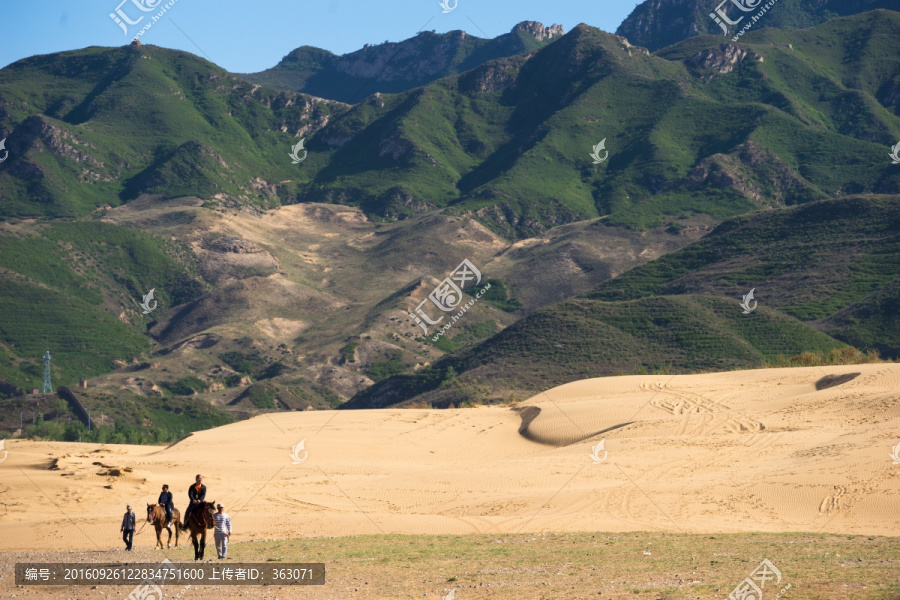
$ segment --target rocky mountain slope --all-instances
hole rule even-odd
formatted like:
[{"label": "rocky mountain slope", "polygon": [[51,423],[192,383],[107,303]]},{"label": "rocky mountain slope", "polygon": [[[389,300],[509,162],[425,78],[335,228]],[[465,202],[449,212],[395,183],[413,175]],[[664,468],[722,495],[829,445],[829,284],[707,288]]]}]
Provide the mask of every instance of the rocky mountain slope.
[{"label": "rocky mountain slope", "polygon": [[[877,11],[830,21],[814,29],[789,32],[769,28],[749,33],[739,45],[704,37],[685,41],[656,57],[618,37],[581,25],[528,59],[517,57],[490,62],[464,74],[446,78],[405,94],[371,98],[332,120],[310,143],[310,149],[330,155],[329,165],[316,173],[306,198],[356,205],[380,217],[393,219],[442,208],[474,216],[506,238],[531,237],[559,224],[603,216],[610,222],[639,228],[661,224],[661,216],[702,213],[721,219],[765,206],[783,206],[857,191],[892,193],[900,190],[900,175],[885,159],[885,150],[898,138],[896,73],[900,60],[891,40],[900,35],[900,12]],[[835,41],[844,39],[861,40],[851,47]],[[605,147],[592,159],[592,149],[602,142]],[[852,169],[834,169],[835,164],[854,164]]]},{"label": "rocky mountain slope", "polygon": [[561,25],[546,26],[535,21],[526,21],[516,25],[510,32],[493,39],[478,38],[457,30],[442,34],[425,31],[403,42],[367,45],[360,50],[339,56],[325,50],[308,46],[298,48],[287,55],[273,68],[257,73],[240,75],[245,80],[281,89],[304,93],[348,103],[356,103],[375,93],[399,93],[421,86],[440,78],[470,70],[488,61],[534,51],[566,33]]},{"label": "rocky mountain slope", "polygon": [[637,372],[682,372],[743,368],[775,364],[805,352],[840,357],[853,350],[841,349],[843,341],[893,360],[900,357],[900,314],[896,311],[900,278],[900,197],[858,197],[813,203],[788,209],[758,212],[726,221],[700,241],[615,277],[586,295],[540,309],[482,343],[441,360],[419,374],[391,378],[361,392],[348,406],[379,407],[409,402],[443,404],[527,397],[551,386],[590,377]]},{"label": "rocky mountain slope", "polygon": [[[631,43],[642,46],[654,51],[692,37],[704,34],[732,37],[756,15],[767,2],[762,0],[660,0],[646,0],[637,6],[616,30],[617,34],[627,38]],[[753,27],[793,29],[815,26],[837,16],[844,16],[879,9],[900,10],[900,5],[894,0],[778,0]],[[710,16],[720,10],[726,15],[727,20],[717,15],[718,21]]]}]

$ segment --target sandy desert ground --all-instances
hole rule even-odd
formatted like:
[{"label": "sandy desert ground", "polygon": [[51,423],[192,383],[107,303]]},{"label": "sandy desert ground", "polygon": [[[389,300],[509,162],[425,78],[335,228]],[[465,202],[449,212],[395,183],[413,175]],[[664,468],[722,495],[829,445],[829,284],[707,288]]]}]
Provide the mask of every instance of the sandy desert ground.
[{"label": "sandy desert ground", "polygon": [[[196,434],[168,448],[6,440],[6,458],[0,465],[0,552],[113,549],[119,546],[119,522],[128,502],[142,514],[164,483],[171,484],[180,510],[186,505],[186,489],[196,473],[204,474],[210,500],[224,503],[234,522],[236,541],[374,534],[427,534],[662,531],[687,533],[770,532],[816,532],[900,536],[900,465],[889,456],[900,440],[900,364],[757,370],[698,375],[601,377],[560,386],[516,406],[447,410],[320,411],[271,414]],[[155,541],[148,527],[135,543],[147,548]],[[304,446],[295,465],[291,449],[303,440]]]},{"label": "sandy desert ground", "polygon": [[[127,503],[142,513],[166,482],[172,487],[180,510],[187,504],[186,490],[197,472],[204,474],[209,499],[225,504],[241,540],[388,533],[467,533],[662,530],[677,532],[816,531],[878,535],[900,535],[900,466],[890,459],[891,448],[900,442],[900,364],[761,370],[699,375],[631,376],[592,379],[559,386],[518,406],[444,410],[323,411],[270,414],[193,435],[168,448],[6,440],[7,457],[1,464],[0,551],[97,548],[117,545],[118,526]],[[826,376],[860,373],[845,383],[817,390],[815,384]],[[296,465],[290,451],[304,439],[304,448]],[[603,439],[604,448],[592,460],[591,449]]]}]

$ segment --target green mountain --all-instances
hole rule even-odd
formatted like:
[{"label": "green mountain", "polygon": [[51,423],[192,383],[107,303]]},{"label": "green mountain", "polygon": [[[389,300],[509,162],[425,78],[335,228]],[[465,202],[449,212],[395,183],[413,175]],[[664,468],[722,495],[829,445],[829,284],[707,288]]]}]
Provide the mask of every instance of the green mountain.
[{"label": "green mountain", "polygon": [[[872,11],[798,32],[764,29],[745,35],[740,45],[720,45],[712,38],[693,38],[653,57],[616,36],[582,25],[534,53],[489,61],[476,68],[397,95],[375,95],[352,107],[291,92],[279,92],[245,83],[194,56],[147,46],[88,50],[27,59],[0,71],[0,94],[9,110],[0,117],[0,127],[8,132],[9,159],[0,166],[0,216],[76,216],[102,205],[116,205],[146,193],[171,197],[195,195],[216,205],[268,207],[310,201],[357,205],[375,218],[399,219],[437,209],[472,216],[510,240],[534,236],[560,224],[604,216],[608,222],[645,230],[684,215],[703,214],[719,220],[761,207],[786,205],[854,193],[894,193],[900,190],[900,175],[885,158],[885,149],[899,138],[900,58],[892,44],[900,32],[900,12]],[[288,150],[307,137],[308,158],[298,166],[289,160]],[[597,165],[590,152],[603,140],[602,163]]]},{"label": "green mountain", "polygon": [[[890,358],[900,358],[900,218],[900,196],[860,197],[816,202],[794,208],[759,212],[728,220],[698,242],[613,278],[589,294],[541,309],[471,349],[442,359],[423,373],[384,380],[354,397],[348,407],[380,407],[409,401],[454,402],[525,396],[572,380],[621,373],[648,372],[690,372],[766,366],[802,352],[828,353],[850,343],[863,350],[876,350]],[[753,288],[752,312],[745,314],[739,302]]]},{"label": "green mountain", "polygon": [[468,71],[488,61],[534,51],[563,34],[565,29],[558,25],[547,27],[532,20],[518,24],[508,33],[493,39],[478,38],[457,30],[442,34],[424,31],[413,38],[397,43],[386,42],[378,45],[366,45],[363,49],[340,56],[323,49],[307,46],[298,48],[287,55],[274,67],[258,73],[239,75],[248,81],[280,89],[299,92],[348,103],[356,103],[375,93],[399,93],[421,86],[443,77]]},{"label": "green mountain", "polygon": [[[40,357],[48,347],[54,357],[54,383],[75,387],[80,379],[91,379],[78,393],[85,405],[160,441],[178,434],[164,413],[191,410],[191,427],[277,410],[354,406],[515,396],[576,377],[640,369],[680,371],[745,367],[808,351],[827,353],[846,344],[891,354],[896,347],[897,279],[890,254],[879,255],[864,234],[889,249],[892,238],[877,226],[894,222],[887,207],[900,192],[900,171],[886,156],[900,135],[900,58],[892,45],[900,32],[900,14],[883,10],[834,19],[808,30],[758,29],[733,45],[705,35],[685,40],[654,55],[584,24],[531,52],[499,58],[401,93],[371,95],[355,106],[252,84],[190,54],[149,46],[82,50],[26,59],[0,70],[0,131],[10,155],[0,166],[0,394],[0,431],[14,430],[13,416],[28,403],[18,392],[40,386]],[[709,262],[694,288],[656,273],[667,256],[692,256],[697,241],[726,221],[701,243],[719,243],[747,212],[758,237],[738,243],[737,262],[772,245],[769,270],[778,274],[811,258],[788,243],[807,222],[830,223],[821,243],[836,243],[843,251],[816,250],[842,268],[829,269],[817,296],[768,295],[778,281],[741,264]],[[408,315],[463,258],[479,266],[492,289],[445,338],[433,342]],[[734,314],[736,300],[754,286],[761,304],[750,320]],[[153,288],[160,307],[145,315],[137,303]],[[803,217],[785,227],[766,219]],[[298,164],[288,156],[293,146],[306,158]],[[831,212],[844,216],[840,226],[827,220]],[[135,431],[107,432],[134,440]]]},{"label": "green mountain", "polygon": [[587,297],[595,300],[622,301],[667,294],[722,293],[741,287],[755,287],[760,302],[827,332],[840,340],[864,350],[875,350],[890,358],[900,358],[900,313],[893,311],[899,299],[897,285],[900,281],[900,203],[896,196],[883,197],[859,197],[815,203],[792,210],[750,215],[723,223],[711,234],[696,244],[646,265],[636,268],[601,286]]},{"label": "green mountain", "polygon": [[[756,16],[758,20],[752,24],[753,28],[769,28],[792,29],[813,27],[837,16],[847,16],[877,9],[899,10],[896,0],[779,0],[759,16],[767,2],[763,0],[646,0],[636,6],[615,32],[626,38],[632,43],[655,51],[692,37],[707,34],[732,38]],[[711,17],[718,10],[723,12],[727,20],[718,15]]]},{"label": "green mountain", "polygon": [[155,303],[163,312],[166,307],[185,303],[201,295],[205,290],[190,251],[181,244],[110,224],[96,222],[47,222],[38,225],[7,223],[0,232],[0,316],[0,379],[25,390],[40,386],[42,367],[40,359],[46,349],[53,358],[53,381],[65,385],[110,371],[114,360],[129,360],[150,351],[150,341],[146,335],[146,324],[149,320],[139,306],[140,299],[154,289]]},{"label": "green mountain", "polygon": [[168,198],[191,194],[220,205],[276,206],[294,196],[295,181],[271,185],[263,180],[282,182],[298,175],[287,156],[296,138],[314,132],[336,114],[347,110],[344,105],[293,93],[264,89],[241,80],[195,55],[151,46],[128,46],[120,48],[92,48],[24,59],[0,70],[0,130],[7,139],[8,159],[0,165],[0,217],[73,217],[86,215],[98,207],[119,205],[143,194],[160,194]]},{"label": "green mountain", "polygon": [[[875,11],[792,33],[767,28],[744,37],[742,45],[720,44],[713,38],[695,38],[674,47],[663,56],[652,56],[619,38],[582,25],[527,59],[519,56],[491,62],[462,75],[446,78],[405,94],[371,98],[330,122],[309,145],[312,150],[330,153],[329,164],[315,175],[306,198],[358,205],[373,214],[393,219],[448,206],[454,214],[470,214],[509,238],[531,237],[559,224],[603,216],[610,222],[644,229],[680,215],[702,213],[721,219],[765,206],[780,206],[854,193],[894,193],[900,189],[900,174],[886,159],[886,149],[900,137],[897,72],[900,60],[892,41],[900,34],[900,12]],[[597,166],[590,157],[591,148],[604,139],[609,158]],[[861,40],[852,46],[839,42],[848,38]]]}]

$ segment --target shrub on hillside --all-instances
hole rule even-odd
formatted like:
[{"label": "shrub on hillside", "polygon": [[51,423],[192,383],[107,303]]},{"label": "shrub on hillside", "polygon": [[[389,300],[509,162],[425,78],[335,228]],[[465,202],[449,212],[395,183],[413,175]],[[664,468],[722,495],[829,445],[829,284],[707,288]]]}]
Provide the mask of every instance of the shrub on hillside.
[{"label": "shrub on hillside", "polygon": [[274,404],[275,395],[273,390],[262,384],[256,384],[249,386],[245,391],[243,396],[249,399],[252,404],[258,408],[275,408],[275,402]]},{"label": "shrub on hillside", "polygon": [[164,382],[160,384],[163,388],[176,395],[186,396],[202,392],[206,387],[206,383],[197,377],[191,376],[186,376],[174,382]]}]

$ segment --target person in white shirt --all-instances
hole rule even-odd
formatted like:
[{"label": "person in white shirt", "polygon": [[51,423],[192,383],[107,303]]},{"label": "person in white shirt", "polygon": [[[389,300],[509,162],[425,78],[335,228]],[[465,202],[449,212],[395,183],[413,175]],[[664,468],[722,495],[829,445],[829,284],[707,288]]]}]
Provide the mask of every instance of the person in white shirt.
[{"label": "person in white shirt", "polygon": [[223,505],[220,502],[217,506],[217,513],[214,514],[214,521],[215,525],[214,536],[216,546],[219,559],[226,559],[228,539],[232,532],[232,527],[229,515],[225,513]]}]

